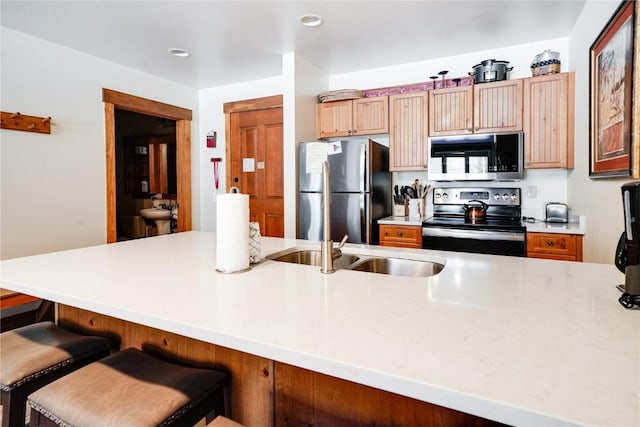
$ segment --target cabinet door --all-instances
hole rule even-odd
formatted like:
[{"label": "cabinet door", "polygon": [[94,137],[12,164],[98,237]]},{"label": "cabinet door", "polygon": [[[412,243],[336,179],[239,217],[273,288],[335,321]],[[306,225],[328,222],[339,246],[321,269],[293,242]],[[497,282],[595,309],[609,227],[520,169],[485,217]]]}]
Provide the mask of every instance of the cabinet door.
[{"label": "cabinet door", "polygon": [[473,132],[472,126],[473,102],[473,86],[462,86],[449,88],[437,89],[429,91],[429,136],[453,135],[469,134]]},{"label": "cabinet door", "polygon": [[426,92],[414,92],[389,96],[389,120],[390,124],[389,135],[390,171],[415,170],[426,170],[427,148],[426,140],[427,134],[427,108],[428,100]]},{"label": "cabinet door", "polygon": [[345,100],[341,101],[336,101],[317,104],[317,138],[325,138],[343,136],[349,136],[353,127],[353,104],[352,100]]},{"label": "cabinet door", "polygon": [[353,100],[353,135],[379,134],[388,133],[388,96],[364,98]]},{"label": "cabinet door", "polygon": [[575,261],[583,261],[583,235],[573,235],[554,233],[542,233],[534,232],[532,233],[527,233],[527,256],[531,258],[539,258],[560,260]]},{"label": "cabinet door", "polygon": [[574,162],[574,72],[547,75],[525,79],[524,86],[524,104],[525,160],[525,168],[573,168]]},{"label": "cabinet door", "polygon": [[474,96],[474,132],[481,133],[508,132],[506,131],[518,132],[522,131],[523,127],[523,79],[515,79],[488,83],[478,84],[473,86]]}]

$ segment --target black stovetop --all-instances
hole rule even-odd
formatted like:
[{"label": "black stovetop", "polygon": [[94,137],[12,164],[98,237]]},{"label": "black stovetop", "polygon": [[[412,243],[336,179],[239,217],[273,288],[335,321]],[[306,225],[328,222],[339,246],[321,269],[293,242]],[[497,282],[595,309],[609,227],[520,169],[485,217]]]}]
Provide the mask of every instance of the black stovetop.
[{"label": "black stovetop", "polygon": [[495,231],[524,232],[526,227],[519,218],[489,217],[485,220],[481,221],[468,221],[462,216],[435,216],[423,221],[423,227],[438,227],[460,229],[490,230]]}]

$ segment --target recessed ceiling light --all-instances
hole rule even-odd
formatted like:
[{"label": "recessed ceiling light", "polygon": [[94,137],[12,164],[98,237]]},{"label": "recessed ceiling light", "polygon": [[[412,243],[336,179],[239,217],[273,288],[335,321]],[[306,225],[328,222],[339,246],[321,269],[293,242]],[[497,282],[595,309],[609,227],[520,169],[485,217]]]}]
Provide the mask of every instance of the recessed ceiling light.
[{"label": "recessed ceiling light", "polygon": [[187,51],[183,49],[177,48],[172,48],[168,49],[168,52],[175,56],[180,57],[189,57],[191,54]]},{"label": "recessed ceiling light", "polygon": [[299,21],[305,26],[310,27],[315,27],[319,26],[323,23],[323,19],[319,16],[314,14],[306,14],[299,17]]}]

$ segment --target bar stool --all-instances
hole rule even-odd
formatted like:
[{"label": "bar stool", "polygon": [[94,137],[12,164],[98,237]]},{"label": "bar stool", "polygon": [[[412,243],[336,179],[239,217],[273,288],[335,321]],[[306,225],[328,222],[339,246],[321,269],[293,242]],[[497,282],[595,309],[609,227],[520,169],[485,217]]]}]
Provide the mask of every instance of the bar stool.
[{"label": "bar stool", "polygon": [[110,354],[112,342],[109,338],[79,335],[63,329],[48,321],[17,328],[0,334],[0,351],[1,365],[0,372],[2,415],[2,427],[25,426],[26,397],[34,391],[79,368]]},{"label": "bar stool", "polygon": [[226,415],[227,374],[221,371],[188,367],[165,361],[133,348],[128,348],[110,356],[88,365],[42,388],[29,396],[28,403],[31,408],[29,426],[67,426],[86,427],[113,426],[142,427],[153,426],[192,426],[207,415]]},{"label": "bar stool", "polygon": [[243,427],[242,425],[230,419],[223,416],[218,416],[210,423],[205,426],[208,427]]}]

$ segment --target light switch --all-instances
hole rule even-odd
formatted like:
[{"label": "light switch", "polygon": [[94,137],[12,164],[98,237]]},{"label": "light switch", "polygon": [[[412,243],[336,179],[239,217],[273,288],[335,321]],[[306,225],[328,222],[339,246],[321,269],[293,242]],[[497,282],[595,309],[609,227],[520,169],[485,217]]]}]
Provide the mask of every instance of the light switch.
[{"label": "light switch", "polygon": [[527,187],[527,198],[532,199],[536,199],[537,197],[537,186],[533,185],[531,185]]}]

